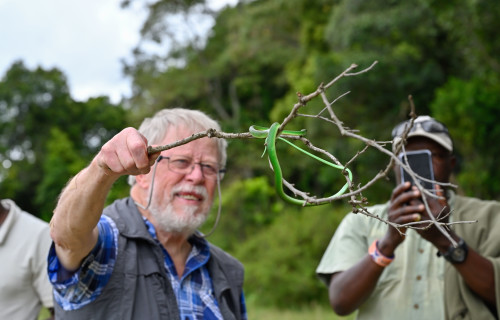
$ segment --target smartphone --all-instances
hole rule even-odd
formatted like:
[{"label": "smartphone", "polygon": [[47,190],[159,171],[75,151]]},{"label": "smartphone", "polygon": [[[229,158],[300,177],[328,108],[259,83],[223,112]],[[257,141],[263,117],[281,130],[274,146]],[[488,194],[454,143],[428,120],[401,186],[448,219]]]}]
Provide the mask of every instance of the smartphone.
[{"label": "smartphone", "polygon": [[[434,181],[434,175],[432,161],[432,153],[428,150],[418,150],[416,151],[407,151],[406,156],[409,165],[412,170],[419,176]],[[412,178],[406,171],[403,167],[400,167],[401,173],[401,183],[409,181],[414,185],[415,184]],[[423,188],[430,190],[434,189],[433,183],[427,181],[419,180],[419,181]],[[405,164],[405,158],[403,153],[400,153],[398,157]]]}]

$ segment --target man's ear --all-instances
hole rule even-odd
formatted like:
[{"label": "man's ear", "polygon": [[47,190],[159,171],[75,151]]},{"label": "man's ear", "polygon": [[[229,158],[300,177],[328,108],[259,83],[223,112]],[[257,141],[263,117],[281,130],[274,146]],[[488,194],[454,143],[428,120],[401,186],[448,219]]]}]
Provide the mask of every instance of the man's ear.
[{"label": "man's ear", "polygon": [[451,171],[453,172],[454,171],[457,164],[457,158],[456,156],[452,154],[450,160],[451,169],[452,169]]}]

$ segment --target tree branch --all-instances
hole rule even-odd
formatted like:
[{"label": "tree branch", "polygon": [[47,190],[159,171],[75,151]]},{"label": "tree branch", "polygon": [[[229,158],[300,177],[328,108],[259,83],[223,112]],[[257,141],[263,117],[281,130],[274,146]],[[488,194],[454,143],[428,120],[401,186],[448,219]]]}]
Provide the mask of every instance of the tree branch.
[{"label": "tree branch", "polygon": [[[394,143],[393,141],[378,141],[364,137],[355,130],[346,127],[335,113],[332,107],[337,101],[346,96],[349,92],[343,93],[330,103],[324,91],[332,86],[343,77],[356,76],[369,71],[377,64],[376,60],[371,66],[358,72],[352,72],[358,66],[353,64],[343,72],[325,85],[320,84],[315,91],[307,95],[297,93],[298,101],[281,123],[278,132],[278,137],[293,140],[300,140],[307,148],[328,158],[333,163],[344,168],[342,172],[348,185],[348,192],[330,197],[320,198],[297,189],[294,185],[283,179],[283,183],[295,196],[304,199],[304,205],[320,205],[341,199],[348,198],[354,212],[363,214],[367,216],[384,222],[396,228],[402,234],[401,228],[408,228],[422,230],[435,225],[456,247],[456,243],[450,236],[445,227],[453,224],[466,223],[473,223],[477,221],[441,222],[444,217],[436,219],[431,213],[426,197],[422,197],[426,209],[429,213],[431,220],[408,223],[402,225],[391,222],[369,212],[365,205],[369,202],[362,196],[362,192],[374,185],[379,180],[386,177],[395,164],[404,168],[414,180],[418,189],[427,196],[435,198],[440,198],[435,194],[424,189],[419,180],[430,181],[419,176],[407,165],[407,160],[402,161],[396,156],[404,147],[407,136],[411,129],[416,116],[415,107],[411,96],[408,97],[411,109],[410,113],[411,117],[410,125],[404,132],[400,141],[389,150],[385,147]],[[364,148],[356,153],[347,163],[343,164],[333,155],[326,151],[317,147],[310,141],[302,136],[282,134],[287,125],[297,117],[310,117],[329,123],[337,128],[342,136],[359,140],[365,144]],[[387,156],[389,160],[385,168],[378,173],[363,185],[355,186],[351,180],[346,169],[351,164],[369,148],[373,148]],[[148,148],[148,153],[154,153],[173,148],[204,137],[231,139],[251,139],[255,138],[250,132],[238,133],[227,133],[218,131],[214,129],[210,129],[203,132],[196,133],[189,137],[167,145]],[[317,114],[298,113],[306,104],[319,96],[325,107]],[[429,181],[442,186],[456,188],[454,184]]]}]

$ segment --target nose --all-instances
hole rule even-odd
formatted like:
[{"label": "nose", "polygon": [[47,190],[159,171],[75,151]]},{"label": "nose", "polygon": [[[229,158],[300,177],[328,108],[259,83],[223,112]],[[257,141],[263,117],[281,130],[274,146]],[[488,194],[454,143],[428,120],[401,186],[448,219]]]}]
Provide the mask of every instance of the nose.
[{"label": "nose", "polygon": [[205,178],[203,174],[201,164],[197,163],[193,163],[191,167],[191,169],[190,173],[186,174],[186,178],[189,180],[196,182],[203,181],[205,180]]}]

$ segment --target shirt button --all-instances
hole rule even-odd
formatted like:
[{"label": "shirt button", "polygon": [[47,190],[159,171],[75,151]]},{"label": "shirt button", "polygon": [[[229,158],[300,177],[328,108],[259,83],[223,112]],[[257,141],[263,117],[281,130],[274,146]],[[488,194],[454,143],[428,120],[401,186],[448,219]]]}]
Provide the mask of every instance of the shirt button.
[{"label": "shirt button", "polygon": [[418,309],[419,307],[419,305],[418,304],[414,304],[413,308],[414,306],[414,309]]},{"label": "shirt button", "polygon": [[418,251],[419,253],[423,253],[425,251],[421,248],[419,248]]},{"label": "shirt button", "polygon": [[417,275],[416,280],[421,280],[422,279],[421,275]]}]

